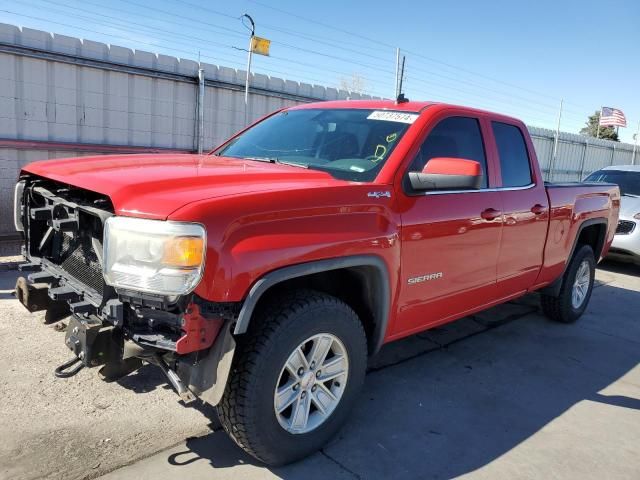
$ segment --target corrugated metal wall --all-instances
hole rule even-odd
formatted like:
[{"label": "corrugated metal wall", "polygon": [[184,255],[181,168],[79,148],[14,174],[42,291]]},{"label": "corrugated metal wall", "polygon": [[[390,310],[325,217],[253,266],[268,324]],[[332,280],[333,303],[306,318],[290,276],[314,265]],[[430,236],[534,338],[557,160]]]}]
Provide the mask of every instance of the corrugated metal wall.
[{"label": "corrugated metal wall", "polygon": [[[170,151],[190,151],[196,149],[197,135],[198,68],[204,69],[205,78],[203,147],[205,151],[217,145],[244,126],[244,71],[141,51],[4,24],[0,24],[0,206],[0,254],[15,250],[15,245],[7,247],[6,241],[14,236],[11,208],[14,182],[21,166],[34,160],[76,156],[110,151],[133,152],[151,148]],[[554,131],[530,127],[537,153],[547,180],[576,180],[604,165],[631,163],[632,146],[565,133],[560,133],[556,163],[552,162],[554,141]],[[310,101],[369,97],[325,87],[254,74],[248,109],[248,120],[254,120],[278,108]]]},{"label": "corrugated metal wall", "polygon": [[[563,132],[559,134],[556,159],[553,163],[553,156],[555,132],[550,130],[533,127],[529,127],[538,158],[546,179],[552,181],[580,181],[588,174],[605,166],[614,165],[631,164],[633,159],[633,145],[594,138]],[[636,164],[640,159],[640,150],[636,155]]]},{"label": "corrugated metal wall", "polygon": [[[36,147],[11,144],[12,148],[0,148],[0,254],[14,252],[17,244],[7,245],[7,241],[15,238],[11,209],[14,183],[20,168],[27,163],[36,160],[106,153],[101,145],[193,151],[196,147],[198,76],[198,69],[203,68],[206,81],[204,100],[204,151],[213,148],[244,126],[244,71],[141,51],[4,24],[0,24],[0,140],[48,142]],[[247,116],[251,121],[279,108],[310,101],[371,97],[324,87],[253,74]],[[47,146],[51,141],[86,145],[81,153],[67,146]],[[122,153],[138,150],[123,148]]]}]

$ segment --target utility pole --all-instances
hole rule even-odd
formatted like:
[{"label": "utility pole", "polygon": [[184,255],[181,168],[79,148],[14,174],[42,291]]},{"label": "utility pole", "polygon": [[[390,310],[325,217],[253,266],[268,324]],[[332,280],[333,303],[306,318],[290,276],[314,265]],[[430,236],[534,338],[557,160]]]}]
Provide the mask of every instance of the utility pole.
[{"label": "utility pole", "polygon": [[[248,101],[249,89],[250,73],[253,49],[253,40],[255,33],[255,23],[250,15],[244,13],[240,18],[244,26],[248,28],[250,32],[250,37],[249,42],[247,63],[246,76],[245,86],[244,107],[244,125],[247,126],[248,124]],[[244,23],[244,18],[248,19],[250,23],[250,27]]]},{"label": "utility pole", "polygon": [[638,147],[638,143],[640,135],[640,122],[639,120],[636,133],[634,137],[634,144],[632,158],[632,164],[635,165],[635,160],[636,154]]},{"label": "utility pole", "polygon": [[559,140],[560,127],[562,115],[563,105],[563,99],[561,99],[560,104],[558,116],[556,132],[555,133],[553,153],[552,158],[552,162],[550,166],[549,172],[550,180],[554,179],[553,178],[555,165],[556,164],[557,152]]},{"label": "utility pole", "polygon": [[204,69],[199,68],[198,73],[198,94],[197,103],[198,107],[197,111],[198,115],[197,122],[197,150],[198,154],[203,154],[204,132],[204,107],[205,85],[205,76]]}]

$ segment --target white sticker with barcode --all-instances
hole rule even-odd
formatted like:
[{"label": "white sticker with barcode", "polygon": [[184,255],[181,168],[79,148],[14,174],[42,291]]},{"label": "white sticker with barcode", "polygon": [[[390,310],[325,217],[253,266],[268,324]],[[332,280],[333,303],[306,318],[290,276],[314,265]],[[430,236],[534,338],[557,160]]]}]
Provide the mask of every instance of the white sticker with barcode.
[{"label": "white sticker with barcode", "polygon": [[415,113],[400,112],[394,111],[374,111],[366,118],[376,120],[390,121],[411,124],[418,118],[419,114]]}]

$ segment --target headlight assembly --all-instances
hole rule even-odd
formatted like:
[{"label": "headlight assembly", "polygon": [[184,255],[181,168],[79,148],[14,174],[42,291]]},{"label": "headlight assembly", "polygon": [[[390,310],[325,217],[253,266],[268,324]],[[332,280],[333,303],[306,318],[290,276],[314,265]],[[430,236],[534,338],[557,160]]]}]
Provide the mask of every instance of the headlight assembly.
[{"label": "headlight assembly", "polygon": [[204,267],[206,243],[205,228],[201,224],[141,219],[128,217],[112,216],[105,222],[103,246],[104,250],[103,271],[106,283],[116,288],[123,288],[170,296],[186,294],[193,290],[201,279]]},{"label": "headlight assembly", "polygon": [[20,232],[24,232],[24,228],[22,216],[22,204],[24,189],[26,184],[26,180],[20,180],[16,185],[14,191],[14,225],[16,230]]}]

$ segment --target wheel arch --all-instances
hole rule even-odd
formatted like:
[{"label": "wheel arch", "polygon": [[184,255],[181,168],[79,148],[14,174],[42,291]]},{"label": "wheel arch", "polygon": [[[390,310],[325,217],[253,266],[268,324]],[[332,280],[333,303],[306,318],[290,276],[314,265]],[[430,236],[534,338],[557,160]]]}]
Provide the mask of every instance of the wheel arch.
[{"label": "wheel arch", "polygon": [[580,224],[565,265],[561,275],[549,285],[540,290],[540,293],[552,296],[558,296],[563,284],[565,274],[575,253],[578,249],[580,245],[587,245],[591,246],[594,252],[594,256],[597,264],[605,243],[608,224],[608,220],[603,217],[599,217],[586,220]]},{"label": "wheel arch", "polygon": [[[390,290],[388,269],[384,261],[379,257],[372,255],[359,255],[346,257],[313,261],[281,268],[265,274],[254,283],[246,297],[239,313],[234,331],[236,335],[246,333],[260,303],[276,291],[288,288],[304,287],[315,288],[338,297],[354,309],[363,323],[367,336],[369,354],[374,354],[380,349],[388,326],[390,302]],[[339,290],[335,287],[344,282],[349,282],[351,288]]]}]

